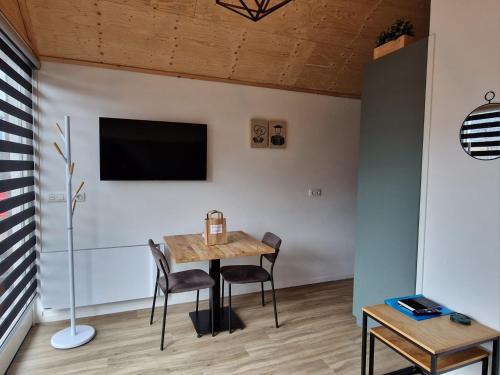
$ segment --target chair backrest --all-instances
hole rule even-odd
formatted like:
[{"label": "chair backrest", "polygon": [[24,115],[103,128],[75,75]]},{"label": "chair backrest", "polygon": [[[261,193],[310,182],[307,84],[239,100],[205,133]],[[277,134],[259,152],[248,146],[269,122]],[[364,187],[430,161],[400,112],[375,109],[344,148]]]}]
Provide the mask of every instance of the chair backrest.
[{"label": "chair backrest", "polygon": [[266,259],[272,263],[274,263],[279,253],[280,247],[282,242],[281,238],[274,234],[270,232],[266,232],[263,237],[262,242],[267,245],[274,248],[276,253],[272,254],[265,254],[263,255]]},{"label": "chair backrest", "polygon": [[154,260],[156,264],[158,271],[164,272],[163,273],[166,278],[168,272],[169,273],[170,273],[170,269],[167,261],[165,256],[161,250],[160,251],[160,246],[156,244],[150,239],[149,239],[148,243]]}]

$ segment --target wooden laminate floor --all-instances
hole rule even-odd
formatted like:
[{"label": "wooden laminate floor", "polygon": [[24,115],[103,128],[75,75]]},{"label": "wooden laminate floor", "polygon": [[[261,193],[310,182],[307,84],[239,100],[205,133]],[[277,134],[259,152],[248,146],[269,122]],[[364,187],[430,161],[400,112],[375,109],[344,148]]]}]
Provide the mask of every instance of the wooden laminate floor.
[{"label": "wooden laminate floor", "polygon": [[[208,336],[197,338],[187,313],[193,309],[193,304],[186,304],[169,307],[165,340],[167,345],[163,352],[159,350],[161,327],[161,307],[156,310],[154,324],[149,326],[149,310],[143,310],[82,319],[78,323],[90,323],[97,329],[97,336],[92,342],[80,348],[64,351],[53,349],[50,345],[50,339],[53,333],[66,326],[66,322],[37,325],[33,327],[9,369],[8,374],[51,374],[207,374],[317,374],[358,375],[360,371],[360,330],[356,325],[352,313],[352,280],[346,280],[278,290],[277,294],[280,329],[274,328],[273,311],[270,292],[266,292],[266,307],[260,307],[260,293],[233,297],[233,307],[246,324],[246,328],[229,335],[226,331],[214,337]],[[376,353],[376,375],[398,369],[407,365],[398,355],[377,342]]]}]

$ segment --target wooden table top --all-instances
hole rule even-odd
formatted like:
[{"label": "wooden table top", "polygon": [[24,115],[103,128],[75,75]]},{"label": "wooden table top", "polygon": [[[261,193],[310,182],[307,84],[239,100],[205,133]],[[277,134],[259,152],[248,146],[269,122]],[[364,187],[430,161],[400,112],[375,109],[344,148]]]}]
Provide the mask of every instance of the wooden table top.
[{"label": "wooden table top", "polygon": [[433,354],[438,354],[454,350],[492,340],[500,336],[500,332],[483,325],[474,320],[470,326],[466,326],[451,322],[448,316],[443,316],[421,321],[416,321],[392,308],[384,304],[363,307],[363,311],[410,341],[418,345]]},{"label": "wooden table top", "polygon": [[252,256],[264,254],[270,254],[276,251],[271,247],[254,238],[242,231],[235,231],[233,232],[228,232],[228,243],[224,245],[217,245],[209,246],[205,245],[204,240],[201,234],[176,235],[170,236],[164,236],[164,240],[173,258],[176,263],[182,263],[230,258],[246,256]]}]

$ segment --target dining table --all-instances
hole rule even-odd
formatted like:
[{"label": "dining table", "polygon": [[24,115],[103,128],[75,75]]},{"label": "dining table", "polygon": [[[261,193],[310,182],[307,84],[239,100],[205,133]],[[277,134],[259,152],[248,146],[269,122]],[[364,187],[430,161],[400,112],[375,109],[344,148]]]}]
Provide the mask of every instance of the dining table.
[{"label": "dining table", "polygon": [[166,245],[165,251],[170,253],[171,259],[178,264],[207,261],[209,262],[209,274],[215,282],[213,287],[209,290],[210,306],[214,306],[213,311],[210,309],[199,311],[197,316],[195,311],[189,313],[190,318],[197,333],[200,336],[211,333],[211,313],[214,317],[215,332],[227,331],[229,328],[229,314],[231,314],[231,329],[244,329],[244,324],[237,314],[228,307],[221,308],[221,302],[220,291],[221,281],[220,268],[221,260],[242,257],[255,256],[274,253],[275,249],[265,244],[259,240],[242,231],[232,231],[228,233],[228,243],[219,245],[206,245],[202,234],[172,235],[168,235],[164,236],[164,241]]}]

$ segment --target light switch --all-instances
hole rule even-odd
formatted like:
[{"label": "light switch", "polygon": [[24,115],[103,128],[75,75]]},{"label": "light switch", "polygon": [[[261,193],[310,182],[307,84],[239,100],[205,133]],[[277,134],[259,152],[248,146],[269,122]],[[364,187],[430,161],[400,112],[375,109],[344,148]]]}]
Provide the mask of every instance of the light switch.
[{"label": "light switch", "polygon": [[48,194],[48,201],[51,202],[65,202],[65,194],[61,192],[52,192]]},{"label": "light switch", "polygon": [[308,190],[308,196],[311,197],[320,197],[322,194],[322,190],[319,188],[312,188]]}]

